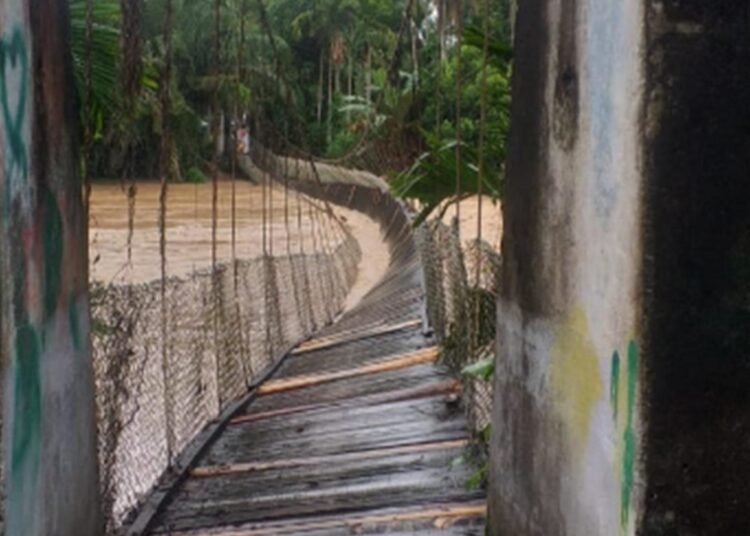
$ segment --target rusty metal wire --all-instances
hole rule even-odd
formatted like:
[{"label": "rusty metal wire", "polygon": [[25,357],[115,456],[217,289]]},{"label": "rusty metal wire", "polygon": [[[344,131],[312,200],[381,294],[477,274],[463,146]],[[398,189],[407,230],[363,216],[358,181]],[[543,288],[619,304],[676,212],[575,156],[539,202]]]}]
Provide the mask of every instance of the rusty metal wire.
[{"label": "rusty metal wire", "polygon": [[[215,419],[228,405],[241,396],[293,347],[334,319],[354,281],[361,253],[357,242],[326,204],[323,188],[317,181],[288,186],[294,177],[286,160],[283,167],[270,167],[271,156],[266,154],[264,170],[250,177],[259,182],[262,192],[261,207],[249,207],[261,215],[263,248],[241,258],[234,247],[232,257],[219,259],[216,250],[216,218],[212,215],[212,261],[189,274],[170,273],[166,243],[166,197],[160,197],[160,238],[161,278],[145,283],[129,280],[130,264],[114,283],[96,285],[92,304],[102,487],[109,535],[116,532],[129,515],[168,472],[179,454],[211,420]],[[274,215],[283,201],[283,221],[274,221]],[[357,181],[345,174],[335,180]],[[254,238],[237,233],[236,241]],[[294,215],[296,227],[289,220]]]},{"label": "rusty metal wire", "polygon": [[[359,246],[351,236],[323,248],[322,243],[304,253],[290,253],[278,247],[275,254],[219,262],[214,270],[209,266],[186,276],[168,275],[165,282],[129,283],[126,276],[115,283],[94,286],[92,306],[102,485],[108,517],[108,533],[112,533],[161,478],[179,453],[211,419],[242,394],[295,344],[309,337],[316,328],[331,322],[353,282],[360,256]],[[328,218],[324,212],[315,217]]]},{"label": "rusty metal wire", "polygon": [[[416,234],[425,275],[425,286],[428,314],[436,337],[443,347],[444,360],[456,374],[461,374],[466,367],[493,355],[495,335],[495,306],[498,289],[498,277],[501,261],[499,251],[484,240],[473,240],[462,245],[455,228],[438,221],[430,221],[422,226]],[[475,433],[481,434],[490,423],[492,404],[492,382],[474,374],[463,374],[465,386],[465,405]]]}]

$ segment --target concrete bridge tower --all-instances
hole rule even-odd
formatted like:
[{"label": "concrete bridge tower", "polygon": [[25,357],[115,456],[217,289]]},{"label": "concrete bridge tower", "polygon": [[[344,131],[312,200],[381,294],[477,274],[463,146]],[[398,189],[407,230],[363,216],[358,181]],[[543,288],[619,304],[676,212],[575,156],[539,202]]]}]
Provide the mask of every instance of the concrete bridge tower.
[{"label": "concrete bridge tower", "polygon": [[576,536],[750,534],[746,505],[750,499],[750,246],[750,4],[745,0],[523,0],[518,3],[511,135],[507,177],[502,286],[498,318],[498,349],[491,457],[490,515],[494,534],[521,536]]},{"label": "concrete bridge tower", "polygon": [[3,420],[5,501],[5,534],[9,536],[88,536],[100,532],[96,436],[89,324],[87,246],[80,182],[76,98],[74,93],[67,0],[0,0],[0,140],[2,224],[0,253],[2,289],[2,365],[4,376]]}]

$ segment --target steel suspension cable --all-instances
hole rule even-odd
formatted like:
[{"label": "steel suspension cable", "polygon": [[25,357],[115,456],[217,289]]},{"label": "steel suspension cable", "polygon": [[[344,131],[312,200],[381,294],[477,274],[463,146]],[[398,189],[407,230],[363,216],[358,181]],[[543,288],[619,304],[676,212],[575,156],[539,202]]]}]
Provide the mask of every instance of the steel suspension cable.
[{"label": "steel suspension cable", "polygon": [[159,200],[159,238],[160,272],[161,327],[162,347],[162,371],[164,386],[164,395],[166,430],[166,442],[167,458],[170,465],[173,459],[175,442],[173,426],[172,401],[168,368],[168,338],[166,288],[167,283],[166,262],[166,216],[168,189],[168,184],[172,169],[172,137],[170,116],[171,112],[171,92],[173,49],[173,9],[172,0],[165,0],[164,38],[165,44],[165,56],[163,76],[161,83],[161,122],[162,140],[160,157],[161,177]]},{"label": "steel suspension cable", "polygon": [[[298,189],[295,189],[296,195],[297,224],[299,240],[298,246],[300,255],[303,265],[303,283],[305,295],[304,301],[307,306],[307,330],[310,331],[316,329],[316,321],[312,305],[308,263],[305,246],[305,241],[307,238],[303,223],[302,195]],[[299,159],[294,160],[296,171],[296,176],[299,176]]]},{"label": "steel suspension cable", "polygon": [[214,33],[213,64],[214,86],[212,107],[213,105],[213,141],[214,145],[213,150],[212,173],[212,237],[211,241],[212,263],[212,272],[215,276],[217,268],[217,238],[218,216],[218,197],[219,139],[221,124],[220,120],[221,114],[219,110],[219,78],[221,75],[221,46],[220,39],[221,23],[220,19],[221,15],[221,0],[214,0],[213,12],[214,16]]},{"label": "steel suspension cable", "polygon": [[[486,172],[486,142],[488,94],[488,71],[490,16],[490,0],[484,0],[483,5],[483,33],[484,31],[480,95],[480,121],[478,157],[479,159],[477,193],[477,234],[476,243],[477,247],[475,273],[475,289],[481,289],[481,278],[483,259],[482,250],[483,226],[483,189]],[[474,339],[473,343],[476,348],[480,334],[481,300],[478,291],[475,300],[474,321]]]},{"label": "steel suspension cable", "polygon": [[456,139],[455,152],[456,166],[455,173],[456,177],[455,186],[456,219],[459,238],[461,225],[460,218],[461,214],[462,176],[462,128],[461,124],[462,112],[462,54],[463,10],[459,7],[459,13],[456,22],[457,32],[457,39],[456,48],[457,52],[456,63],[456,74],[455,89],[456,93],[455,114],[455,129]]},{"label": "steel suspension cable", "polygon": [[132,245],[135,223],[136,195],[137,191],[135,179],[134,133],[136,100],[140,94],[142,83],[143,64],[142,53],[142,21],[143,9],[142,0],[120,0],[121,16],[121,39],[120,46],[122,61],[120,69],[120,83],[124,97],[126,132],[124,138],[126,161],[123,171],[123,183],[127,180],[128,223],[127,244],[127,264],[132,265]]}]

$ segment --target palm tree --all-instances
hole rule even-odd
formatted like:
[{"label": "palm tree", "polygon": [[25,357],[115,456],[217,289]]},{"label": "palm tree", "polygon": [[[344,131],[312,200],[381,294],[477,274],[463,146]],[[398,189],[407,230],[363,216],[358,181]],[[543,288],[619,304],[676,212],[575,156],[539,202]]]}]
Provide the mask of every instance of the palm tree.
[{"label": "palm tree", "polygon": [[[120,47],[120,24],[121,12],[118,0],[100,0],[92,3],[91,66],[91,105],[92,117],[83,117],[82,121],[99,123],[103,113],[116,107],[116,94],[118,78],[117,66],[119,62]],[[84,101],[86,90],[86,67],[87,49],[86,26],[86,0],[70,0],[71,44],[77,93],[80,101]]]}]

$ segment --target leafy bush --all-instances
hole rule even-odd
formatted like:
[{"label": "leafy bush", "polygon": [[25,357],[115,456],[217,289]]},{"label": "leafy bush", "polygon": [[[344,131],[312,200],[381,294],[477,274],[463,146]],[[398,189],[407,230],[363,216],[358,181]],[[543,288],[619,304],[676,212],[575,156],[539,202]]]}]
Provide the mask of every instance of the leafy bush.
[{"label": "leafy bush", "polygon": [[359,139],[360,135],[344,130],[337,133],[327,151],[327,156],[330,158],[337,158],[344,155],[354,147]]},{"label": "leafy bush", "polygon": [[198,184],[207,182],[208,179],[201,169],[195,166],[191,166],[187,171],[184,176],[185,182],[189,183]]}]

